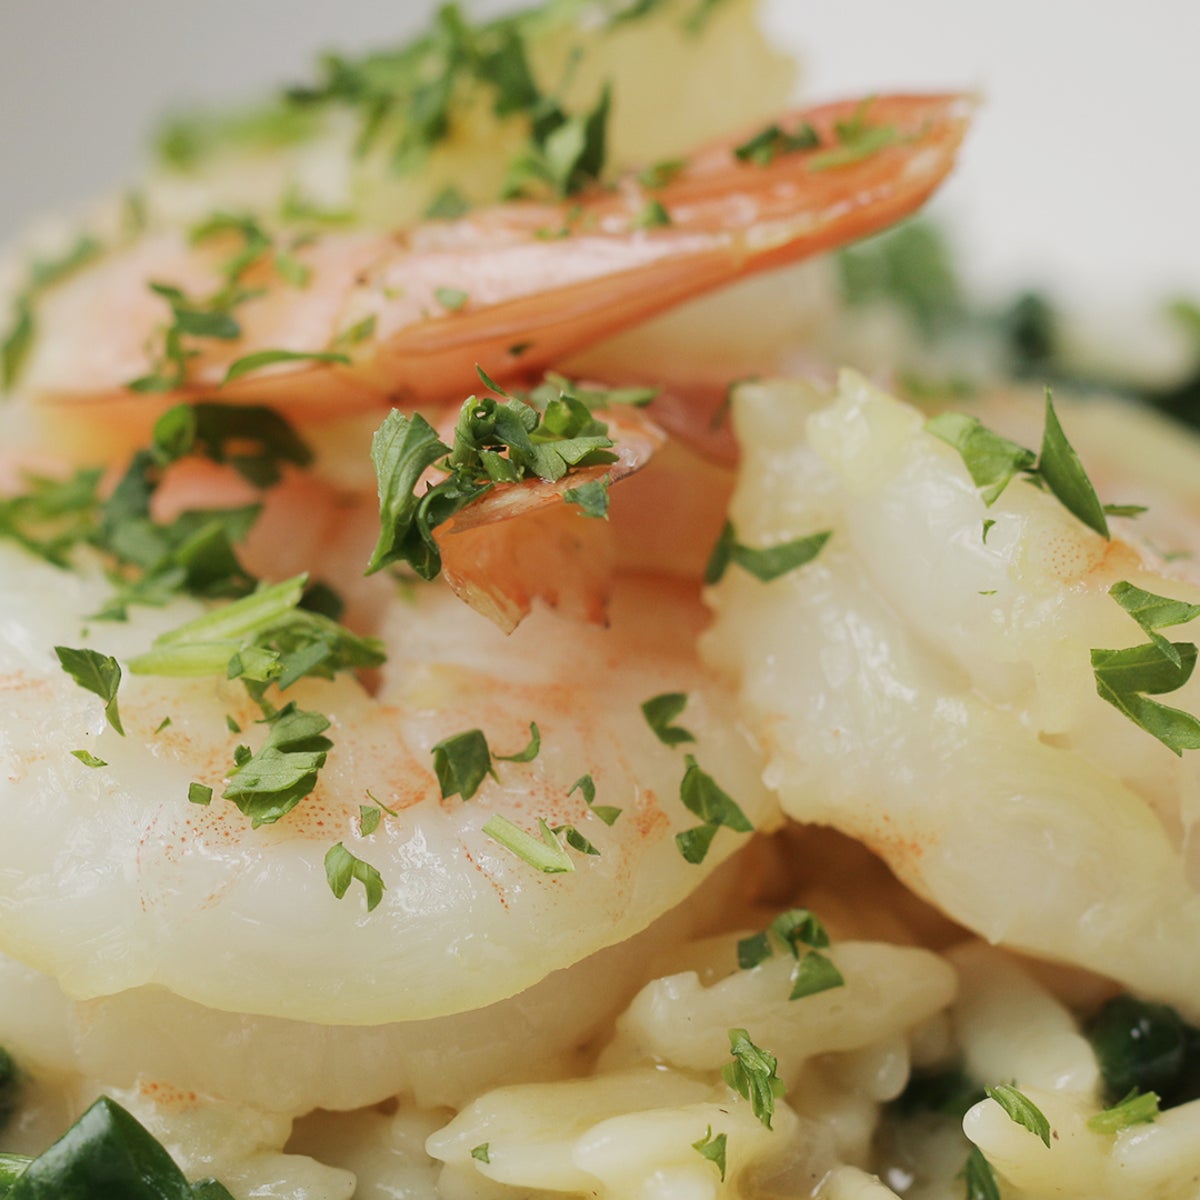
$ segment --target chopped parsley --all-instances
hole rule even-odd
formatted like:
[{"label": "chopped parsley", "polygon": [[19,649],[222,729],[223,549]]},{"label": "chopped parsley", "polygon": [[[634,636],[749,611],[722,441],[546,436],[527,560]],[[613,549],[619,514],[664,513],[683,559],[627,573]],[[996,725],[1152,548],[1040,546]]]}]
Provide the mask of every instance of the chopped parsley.
[{"label": "chopped parsley", "polygon": [[108,766],[107,762],[95,756],[85,749],[70,750],[70,754],[86,766],[90,768],[100,768]]},{"label": "chopped parsley", "polygon": [[464,216],[471,208],[471,204],[458,189],[448,185],[435,197],[426,210],[425,215],[426,219],[447,220],[453,220]]},{"label": "chopped parsley", "polygon": [[572,795],[576,790],[580,791],[589,810],[607,825],[611,827],[620,816],[622,812],[621,808],[615,806],[595,804],[596,792],[595,782],[589,773],[577,779],[568,790],[568,796]]},{"label": "chopped parsley", "polygon": [[958,451],[986,506],[991,507],[1017,475],[1049,490],[1071,514],[1106,539],[1110,538],[1105,509],[1073,448],[1065,436],[1053,405],[1051,393],[1047,388],[1045,400],[1045,424],[1040,456],[990,431],[975,417],[958,413],[941,413],[925,423],[926,430]]},{"label": "chopped parsley", "polygon": [[778,916],[765,931],[739,941],[737,949],[739,969],[753,969],[774,954],[773,942],[778,943],[797,960],[789,999],[794,1000],[845,985],[845,981],[835,964],[819,951],[829,947],[829,936],[823,925],[811,911],[802,908],[788,910]]},{"label": "chopped parsley", "polygon": [[740,161],[763,167],[770,165],[776,157],[815,148],[821,143],[815,129],[806,121],[789,132],[773,122],[732,149],[734,157]]},{"label": "chopped parsley", "polygon": [[754,1115],[767,1129],[771,1129],[776,1100],[784,1094],[785,1086],[776,1073],[778,1062],[775,1056],[755,1045],[745,1029],[735,1028],[728,1031],[733,1061],[722,1068],[722,1076],[729,1086],[750,1101]]},{"label": "chopped parsley", "polygon": [[339,842],[330,848],[323,859],[328,883],[335,897],[342,900],[353,881],[360,882],[365,892],[367,911],[372,912],[381,901],[386,887],[378,870],[350,852]]},{"label": "chopped parsley", "polygon": [[809,170],[818,171],[838,168],[855,164],[902,140],[899,132],[894,126],[870,123],[869,116],[875,98],[869,97],[858,105],[848,120],[835,122],[834,132],[837,144],[812,156],[808,163]]},{"label": "chopped parsley", "polygon": [[670,214],[660,201],[653,198],[648,200],[643,208],[633,219],[630,226],[631,230],[648,230],[667,227],[672,224]]},{"label": "chopped parsley", "polygon": [[1101,1134],[1115,1134],[1135,1125],[1153,1123],[1160,1113],[1160,1097],[1154,1092],[1139,1093],[1135,1087],[1117,1104],[1091,1116],[1087,1122],[1088,1129]]},{"label": "chopped parsley", "polygon": [[122,676],[121,667],[115,658],[91,649],[77,649],[56,645],[55,650],[64,671],[82,688],[100,697],[104,704],[104,713],[109,724],[119,735],[124,736],[124,731],[120,720],[117,695]]},{"label": "chopped parsley", "polygon": [[206,806],[210,804],[213,796],[213,787],[196,782],[193,782],[189,784],[188,793],[188,799],[190,803],[196,804],[202,806]]},{"label": "chopped parsley", "polygon": [[1046,1147],[1050,1148],[1051,1130],[1049,1121],[1037,1106],[1018,1089],[1010,1085],[1000,1084],[985,1088],[986,1096],[998,1104],[1013,1122],[1025,1128],[1038,1137]]},{"label": "chopped parsley", "polygon": [[965,1200],[1002,1200],[994,1170],[982,1151],[974,1145],[960,1175],[965,1183]]},{"label": "chopped parsley", "polygon": [[211,1178],[190,1184],[165,1148],[127,1111],[107,1097],[100,1097],[57,1141],[36,1158],[12,1154],[0,1155],[0,1194],[15,1200],[47,1200],[51,1197],[106,1195],[131,1200],[234,1200],[230,1191]]},{"label": "chopped parsley", "polygon": [[701,818],[703,824],[676,834],[676,845],[684,859],[689,863],[698,864],[704,860],[715,836],[722,827],[738,832],[753,832],[753,826],[736,802],[724,792],[708,773],[700,768],[694,756],[689,754],[685,756],[686,768],[680,788],[681,799],[686,808]]},{"label": "chopped parsley", "polygon": [[705,583],[711,585],[720,581],[732,562],[764,582],[770,582],[815,559],[831,536],[831,531],[823,531],[765,548],[750,547],[738,541],[733,523],[727,520],[709,558],[704,578]]},{"label": "chopped parsley", "polygon": [[601,478],[588,481],[576,487],[566,488],[561,495],[566,503],[576,505],[584,517],[607,520],[609,509],[609,498],[610,477],[606,475]]},{"label": "chopped parsley", "polygon": [[263,722],[268,725],[268,736],[262,747],[255,753],[240,745],[234,753],[235,766],[222,797],[233,800],[241,812],[251,818],[253,828],[276,822],[290,811],[315,788],[319,772],[333,743],[323,735],[331,723],[324,715],[299,709],[291,702]]},{"label": "chopped parsley", "polygon": [[485,1163],[490,1163],[490,1143],[485,1142],[473,1147],[470,1152],[472,1159]]},{"label": "chopped parsley", "polygon": [[[614,462],[606,426],[594,417],[586,404],[571,394],[557,389],[540,407],[502,392],[501,399],[469,397],[460,411],[451,447],[444,444],[424,417],[392,410],[373,437],[371,453],[378,481],[381,533],[366,569],[370,574],[394,562],[406,562],[422,579],[433,579],[441,570],[441,556],[433,531],[499,482],[509,483],[532,477],[556,482],[574,468]],[[443,478],[418,492],[422,477],[431,467],[443,472]],[[484,382],[494,390],[500,390],[481,372]]]},{"label": "chopped parsley", "polygon": [[642,703],[642,711],[647,723],[654,734],[664,745],[675,746],[684,743],[693,743],[697,740],[689,730],[671,723],[684,711],[688,698],[686,693],[662,693]]},{"label": "chopped parsley", "polygon": [[432,747],[435,774],[438,780],[442,798],[460,795],[465,802],[471,800],[487,776],[496,777],[493,761],[504,761],[521,764],[533,761],[541,750],[540,730],[535,722],[530,722],[530,742],[522,750],[510,755],[493,754],[482,730],[472,729],[443,739]]},{"label": "chopped parsley", "polygon": [[1096,1055],[1104,1083],[1107,1102],[1113,1104],[1131,1092],[1157,1093],[1168,1108],[1200,1098],[1200,1030],[1184,1021],[1173,1008],[1122,994],[1107,1000],[1085,1025],[1085,1033]]},{"label": "chopped parsley", "polygon": [[351,362],[347,355],[334,352],[298,352],[279,349],[274,350],[268,349],[244,356],[234,361],[229,367],[222,383],[227,384],[243,376],[279,363],[302,362],[329,363],[347,365]]},{"label": "chopped parsley", "polygon": [[1195,643],[1171,642],[1158,633],[1157,629],[1190,622],[1200,615],[1200,607],[1151,593],[1122,580],[1112,586],[1109,593],[1149,636],[1150,642],[1124,649],[1092,649],[1091,662],[1099,696],[1178,755],[1186,749],[1200,749],[1200,718],[1148,698],[1178,690],[1190,679],[1196,665],[1197,647]]},{"label": "chopped parsley", "polygon": [[435,297],[440,305],[449,311],[457,311],[462,309],[469,300],[469,294],[465,291],[456,288],[446,287],[439,287],[435,289]]},{"label": "chopped parsley", "polygon": [[704,1136],[692,1144],[693,1148],[705,1159],[714,1163],[718,1170],[722,1183],[726,1175],[726,1160],[727,1136],[724,1132],[714,1136],[711,1125],[709,1125]]},{"label": "chopped parsley", "polygon": [[538,818],[539,837],[534,837],[500,814],[493,814],[482,828],[483,833],[542,873],[551,874],[572,872],[576,868],[556,834],[544,819]]}]

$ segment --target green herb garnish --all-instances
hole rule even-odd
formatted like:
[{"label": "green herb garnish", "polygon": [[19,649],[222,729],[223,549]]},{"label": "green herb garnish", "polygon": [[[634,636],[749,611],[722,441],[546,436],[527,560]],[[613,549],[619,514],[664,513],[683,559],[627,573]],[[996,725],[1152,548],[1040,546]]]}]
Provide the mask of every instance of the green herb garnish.
[{"label": "green herb garnish", "polygon": [[753,832],[753,826],[738,805],[716,783],[709,774],[700,768],[693,755],[685,755],[686,769],[680,788],[681,799],[687,809],[701,818],[703,823],[699,826],[676,834],[677,847],[686,861],[697,864],[703,861],[717,832],[723,827],[739,832]]},{"label": "green herb garnish", "polygon": [[705,583],[711,585],[720,581],[732,562],[764,582],[770,582],[815,559],[831,536],[831,531],[822,531],[770,547],[760,548],[751,547],[739,542],[732,522],[727,521],[710,556],[704,579]]},{"label": "green herb garnish", "polygon": [[86,766],[90,768],[100,768],[108,766],[107,762],[95,756],[85,749],[70,750],[70,754]]},{"label": "green herb garnish", "polygon": [[1031,482],[1045,486],[1069,512],[1106,539],[1110,537],[1104,507],[1100,504],[1092,484],[1064,433],[1053,406],[1051,392],[1047,388],[1045,402],[1045,426],[1040,456],[990,431],[975,417],[957,413],[942,413],[926,422],[926,430],[955,448],[960,454],[987,507],[992,505],[1016,476],[1023,475]]},{"label": "green herb garnish", "polygon": [[115,658],[91,649],[76,649],[56,645],[55,650],[64,671],[82,688],[100,697],[105,703],[105,715],[110,726],[120,735],[124,734],[119,715],[117,695],[122,676],[121,667]]},{"label": "green herb garnish", "polygon": [[1051,1131],[1049,1122],[1041,1110],[1018,1089],[1010,1085],[999,1084],[993,1087],[985,1088],[986,1095],[1000,1106],[1012,1121],[1033,1133],[1049,1148],[1050,1144]]},{"label": "green herb garnish", "polygon": [[344,897],[352,882],[356,879],[362,884],[366,898],[367,912],[373,911],[381,901],[386,887],[378,870],[350,852],[339,842],[327,851],[324,860],[327,881],[335,897],[340,900]]},{"label": "green herb garnish", "polygon": [[695,736],[688,730],[672,723],[683,711],[686,706],[688,698],[686,693],[663,693],[642,703],[642,711],[648,725],[657,738],[665,745],[672,746],[696,741]]},{"label": "green herb garnish", "polygon": [[960,1173],[960,1177],[964,1179],[966,1190],[965,1194],[966,1200],[1002,1200],[994,1170],[978,1146],[973,1146],[964,1168]]},{"label": "green herb garnish", "polygon": [[242,357],[234,361],[229,367],[222,383],[227,384],[243,376],[275,364],[289,362],[307,362],[349,365],[351,360],[344,354],[332,352],[297,352],[279,349],[259,351]]},{"label": "green herb garnish", "polygon": [[1094,1132],[1104,1134],[1115,1134],[1135,1125],[1153,1123],[1160,1113],[1160,1097],[1154,1092],[1139,1093],[1135,1087],[1117,1104],[1089,1117],[1087,1127]]},{"label": "green herb garnish", "polygon": [[802,908],[788,910],[776,917],[767,930],[739,941],[737,949],[739,969],[752,969],[773,955],[773,941],[783,946],[797,961],[789,999],[794,1000],[844,985],[845,980],[833,962],[819,951],[829,947],[829,936],[823,925],[811,911]]},{"label": "green herb garnish", "polygon": [[729,1086],[751,1102],[753,1113],[766,1128],[770,1129],[775,1107],[775,1101],[784,1094],[785,1086],[776,1074],[778,1062],[775,1056],[755,1045],[744,1028],[735,1028],[728,1031],[733,1061],[722,1068],[722,1076]]},{"label": "green herb garnish", "polygon": [[490,1163],[490,1143],[481,1143],[471,1149],[470,1153],[472,1158],[483,1163]]},{"label": "green herb garnish", "polygon": [[432,747],[434,768],[443,799],[459,794],[465,802],[471,800],[489,774],[495,777],[490,750],[485,735],[477,728],[444,739]]},{"label": "green herb garnish", "polygon": [[821,143],[816,130],[805,121],[789,133],[774,122],[733,148],[734,157],[741,161],[764,167],[769,165],[779,156],[816,148]]},{"label": "green herb garnish", "polygon": [[714,1163],[718,1168],[721,1181],[724,1182],[726,1173],[726,1160],[727,1136],[724,1132],[714,1136],[711,1125],[709,1125],[704,1136],[696,1142],[692,1143],[692,1147],[705,1159]]},{"label": "green herb garnish", "polygon": [[555,833],[544,819],[538,818],[540,838],[535,838],[501,815],[496,813],[481,827],[484,834],[515,854],[534,868],[546,874],[564,873],[574,871],[574,865]]}]

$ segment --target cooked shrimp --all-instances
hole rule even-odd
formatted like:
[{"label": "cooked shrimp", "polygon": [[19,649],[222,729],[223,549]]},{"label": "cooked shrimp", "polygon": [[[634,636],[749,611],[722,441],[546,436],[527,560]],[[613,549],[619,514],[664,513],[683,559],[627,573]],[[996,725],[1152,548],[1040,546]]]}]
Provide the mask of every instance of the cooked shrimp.
[{"label": "cooked shrimp", "polygon": [[[211,1007],[346,1024],[408,1020],[481,1007],[528,987],[554,970],[632,935],[687,896],[745,837],[723,828],[702,866],[683,861],[673,835],[698,823],[679,800],[684,757],[658,741],[639,710],[642,702],[663,692],[687,692],[686,726],[698,738],[693,753],[759,828],[776,822],[776,810],[721,690],[710,685],[694,659],[693,640],[703,615],[686,589],[630,580],[617,589],[608,629],[579,626],[540,612],[507,639],[437,585],[420,588],[411,603],[395,600],[382,633],[390,654],[375,698],[351,680],[297,684],[297,702],[330,715],[334,745],[315,792],[278,823],[257,829],[230,803],[188,804],[190,782],[220,783],[238,740],[256,742],[253,708],[227,684],[127,677],[120,694],[125,739],[105,725],[100,705],[57,667],[51,646],[75,643],[105,592],[97,576],[63,575],[11,547],[0,547],[7,586],[0,597],[0,676],[6,716],[0,775],[2,949],[56,978],[73,997],[99,996],[153,982]],[[542,752],[530,763],[502,763],[471,800],[440,797],[430,749],[445,737],[481,728],[497,754],[516,754],[529,741],[531,721],[541,728]],[[583,855],[568,874],[544,875],[482,832],[494,813],[537,835],[539,821],[576,827],[601,853]],[[322,857],[339,840],[380,872],[387,891],[369,914],[359,893],[335,901],[326,884]],[[125,626],[94,626],[88,641],[126,660],[194,608],[181,603],[139,613]],[[623,810],[610,829],[573,784],[591,774],[598,803]],[[359,809],[374,799],[391,810],[371,836],[359,836]],[[109,764],[90,770],[70,755],[84,748]],[[231,735],[227,714],[248,732]]]},{"label": "cooked shrimp", "polygon": [[[699,151],[660,189],[626,176],[611,192],[592,192],[573,205],[515,203],[484,210],[456,221],[427,223],[393,236],[329,232],[294,251],[308,285],[286,286],[265,255],[237,278],[252,294],[235,307],[237,336],[186,338],[187,361],[176,392],[279,405],[296,413],[342,414],[387,403],[415,404],[460,399],[477,362],[499,381],[529,375],[622,328],[744,275],[804,257],[883,228],[921,205],[949,171],[965,127],[968,104],[958,96],[898,96],[834,104],[780,118],[783,129],[813,129],[821,148],[780,152],[767,165],[738,161],[731,138]],[[38,307],[38,336],[20,381],[20,395],[41,404],[73,406],[73,431],[94,439],[90,410],[101,412],[98,431],[110,437],[126,418],[143,430],[156,398],[128,391],[129,382],[153,374],[171,306],[148,284],[167,283],[189,297],[211,295],[228,281],[220,269],[239,246],[236,232],[194,245],[182,234],[159,234],[112,252],[51,290]],[[223,384],[233,362],[266,350],[327,355],[354,329],[371,333],[356,345],[339,346],[354,361],[278,363]],[[853,140],[864,127],[885,133],[869,145]]]},{"label": "cooked shrimp", "polygon": [[[719,620],[706,645],[712,661],[740,678],[743,708],[769,759],[765,777],[795,819],[835,825],[876,849],[913,889],[992,941],[1087,967],[1198,1015],[1200,900],[1190,831],[1196,813],[1197,759],[1176,756],[1099,695],[1089,652],[1144,643],[1147,636],[1108,593],[1117,581],[1189,603],[1200,601],[1200,582],[1186,562],[1168,566],[1137,540],[1135,525],[1115,519],[1111,541],[1088,528],[1049,493],[1014,481],[989,510],[956,451],[924,429],[921,415],[847,373],[834,399],[807,385],[749,386],[740,391],[736,417],[746,459],[732,513],[739,541],[763,546],[826,529],[833,533],[818,559],[768,585],[733,570],[713,593]],[[1193,679],[1164,699],[1173,709],[1200,711],[1200,682]]]}]

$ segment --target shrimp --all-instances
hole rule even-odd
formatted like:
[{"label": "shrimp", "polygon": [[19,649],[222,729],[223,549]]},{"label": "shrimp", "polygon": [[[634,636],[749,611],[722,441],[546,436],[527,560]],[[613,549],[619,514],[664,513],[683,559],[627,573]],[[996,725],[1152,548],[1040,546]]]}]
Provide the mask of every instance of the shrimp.
[{"label": "shrimp", "polygon": [[[827,105],[781,118],[775,131],[785,149],[769,146],[758,162],[742,161],[735,152],[747,140],[726,138],[695,153],[659,188],[627,175],[611,190],[584,194],[575,204],[509,203],[451,221],[429,222],[389,236],[360,231],[321,234],[293,252],[305,286],[281,283],[267,254],[241,268],[236,281],[242,292],[221,337],[190,337],[176,377],[160,372],[152,394],[130,392],[129,382],[154,376],[172,299],[148,285],[167,284],[185,297],[212,295],[230,280],[221,273],[240,244],[236,226],[197,245],[182,233],[157,233],[113,250],[48,291],[38,306],[36,338],[19,382],[18,397],[52,414],[70,409],[69,428],[55,432],[93,450],[130,426],[138,439],[166,400],[202,396],[285,407],[297,420],[344,415],[389,404],[430,405],[461,397],[478,364],[499,382],[533,376],[566,356],[683,301],[757,271],[806,257],[882,228],[919,207],[951,169],[971,105],[960,95],[897,96]],[[278,362],[230,380],[232,364],[268,350],[327,359]],[[787,149],[787,137],[799,129],[817,149]]]},{"label": "shrimp", "polygon": [[[1200,974],[1193,951],[1200,937],[1199,872],[1190,830],[1196,813],[1196,760],[1176,757],[1099,694],[1090,651],[1131,647],[1147,636],[1108,592],[1119,581],[1191,604],[1200,601],[1200,581],[1186,563],[1167,563],[1140,541],[1132,523],[1114,517],[1111,541],[1088,528],[1048,492],[1013,482],[989,510],[955,449],[925,430],[921,415],[846,372],[834,397],[807,385],[747,386],[738,394],[737,423],[745,457],[731,515],[741,543],[766,545],[826,529],[833,534],[816,560],[768,585],[734,571],[712,592],[718,620],[704,643],[709,662],[739,679],[744,714],[767,753],[766,779],[796,820],[834,825],[876,850],[908,886],[993,942],[1092,969],[1197,1017]],[[1171,707],[1194,713],[1200,706],[1200,685],[1193,679],[1166,698]]]},{"label": "shrimp", "polygon": [[[0,680],[6,717],[0,775],[2,949],[56,979],[73,998],[101,996],[153,983],[212,1008],[347,1025],[427,1018],[489,1005],[604,947],[628,938],[682,900],[746,839],[722,829],[702,865],[683,860],[674,836],[698,823],[680,800],[685,758],[654,735],[639,706],[658,693],[684,692],[695,759],[738,804],[754,828],[770,828],[779,818],[721,688],[710,686],[692,651],[702,612],[689,588],[647,580],[618,580],[609,628],[585,627],[540,611],[508,639],[435,584],[393,603],[381,631],[389,656],[374,697],[351,679],[301,682],[294,690],[298,704],[329,715],[334,746],[314,793],[279,822],[257,829],[232,804],[189,805],[189,784],[226,775],[237,741],[256,741],[247,697],[203,679],[127,678],[120,699],[125,738],[106,725],[98,703],[58,668],[51,646],[77,637],[105,593],[97,574],[67,576],[4,545],[0,629]],[[471,800],[441,796],[431,751],[442,739],[479,728],[497,754],[516,754],[529,742],[531,721],[540,729],[541,751],[531,763],[500,763]],[[565,874],[542,874],[483,831],[494,813],[537,835],[539,823],[573,828],[596,849]],[[160,610],[139,610],[126,625],[93,626],[88,644],[125,660],[196,608],[181,600]],[[353,893],[339,903],[326,886],[323,856],[339,841],[379,872],[385,889],[374,913]],[[590,806],[584,776],[594,783],[596,804],[622,810],[610,828]],[[363,824],[359,806],[378,805],[383,818],[373,833]],[[91,770],[71,756],[83,749],[109,765]]]}]

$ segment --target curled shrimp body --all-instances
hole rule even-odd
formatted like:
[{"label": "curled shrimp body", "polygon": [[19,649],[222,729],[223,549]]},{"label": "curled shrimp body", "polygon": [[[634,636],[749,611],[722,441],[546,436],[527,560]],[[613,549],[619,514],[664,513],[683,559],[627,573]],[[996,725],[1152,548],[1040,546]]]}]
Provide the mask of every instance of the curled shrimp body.
[{"label": "curled shrimp body", "polygon": [[[53,977],[75,998],[102,996],[152,982],[213,1008],[343,1024],[370,1024],[430,1017],[485,1006],[641,929],[687,896],[745,837],[722,829],[702,866],[683,860],[673,835],[698,823],[679,798],[686,760],[652,733],[639,706],[657,694],[683,691],[695,758],[738,803],[753,826],[770,827],[776,813],[722,691],[707,681],[692,648],[703,612],[682,586],[632,580],[618,584],[608,629],[580,625],[540,611],[508,639],[437,584],[393,604],[381,631],[390,655],[374,697],[352,680],[302,682],[293,689],[300,707],[329,715],[333,748],[313,793],[278,823],[256,828],[231,803],[188,804],[190,783],[221,784],[238,741],[257,744],[256,711],[238,687],[202,680],[127,677],[119,696],[126,738],[106,726],[99,702],[61,671],[50,647],[76,637],[104,594],[102,580],[60,573],[4,545],[0,672],[5,719],[0,755],[0,819],[4,824],[0,892],[4,951]],[[471,799],[440,794],[431,748],[446,738],[479,728],[496,754],[517,754],[529,743],[531,721],[540,729],[541,751],[530,762],[500,762]],[[574,827],[599,853],[568,851],[574,870],[546,875],[483,831],[497,813],[537,838],[540,824]],[[89,643],[124,660],[195,607],[181,603],[136,614],[126,626],[93,626]],[[370,913],[357,886],[339,903],[325,881],[324,857],[339,842],[379,872],[386,891]],[[596,804],[621,810],[611,827],[595,815],[578,780],[594,782]],[[384,805],[377,830],[364,834],[360,806]],[[70,754],[84,749],[107,765],[88,768]],[[31,612],[27,595],[46,598]]]},{"label": "curled shrimp body", "polygon": [[[1199,980],[1192,951],[1200,938],[1200,897],[1189,831],[1195,818],[1195,757],[1177,757],[1100,695],[1090,652],[1137,646],[1147,636],[1108,592],[1119,582],[1194,605],[1200,588],[1185,564],[1167,566],[1136,539],[1136,527],[1114,518],[1111,541],[1086,526],[1048,492],[1014,481],[989,509],[955,449],[925,430],[922,416],[848,373],[834,398],[804,385],[744,389],[737,417],[746,457],[732,512],[740,541],[763,546],[824,529],[833,533],[817,559],[770,585],[731,570],[713,596],[720,617],[706,645],[713,661],[739,674],[745,711],[767,754],[766,779],[791,817],[836,826],[876,849],[908,885],[990,940],[1095,970],[1195,1015]],[[1186,713],[1200,708],[1200,687],[1194,679],[1162,699]]]},{"label": "curled shrimp body", "polygon": [[[966,124],[968,104],[960,96],[889,96],[830,105],[780,118],[780,128],[810,130],[819,147],[767,155],[766,163],[739,160],[737,139],[725,139],[673,167],[671,180],[654,189],[630,175],[609,191],[593,190],[573,204],[511,203],[390,235],[361,232],[328,233],[312,238],[293,252],[304,286],[281,282],[268,255],[241,271],[235,334],[191,339],[185,373],[156,389],[276,405],[298,414],[339,415],[388,403],[425,404],[460,398],[478,363],[499,381],[533,375],[567,355],[694,296],[756,271],[796,260],[883,228],[921,205],[949,171]],[[39,335],[19,383],[19,394],[39,404],[72,406],[72,423],[86,430],[95,409],[108,427],[124,417],[144,427],[156,397],[128,391],[128,383],[155,371],[154,349],[170,316],[169,301],[148,285],[166,284],[188,297],[210,295],[222,287],[222,266],[238,248],[236,233],[193,244],[181,233],[159,233],[114,250],[50,291],[39,304]],[[235,361],[266,350],[345,356],[336,361],[278,363],[225,383]],[[846,131],[864,124],[885,135],[863,151]]]}]

